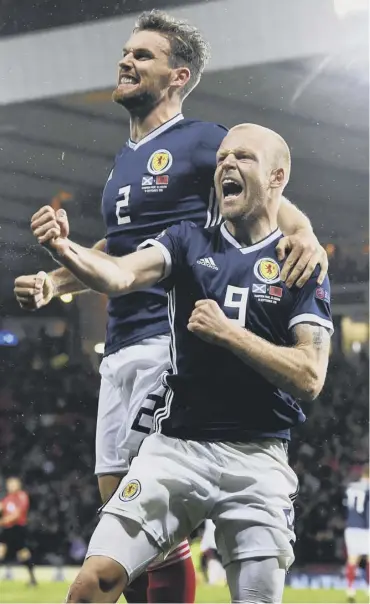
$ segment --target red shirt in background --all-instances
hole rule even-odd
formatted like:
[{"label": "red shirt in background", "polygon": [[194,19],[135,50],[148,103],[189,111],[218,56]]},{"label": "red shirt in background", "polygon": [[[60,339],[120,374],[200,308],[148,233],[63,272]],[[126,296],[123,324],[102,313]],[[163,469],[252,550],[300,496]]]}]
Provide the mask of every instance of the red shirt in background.
[{"label": "red shirt in background", "polygon": [[14,493],[8,495],[1,501],[2,511],[2,518],[6,521],[6,515],[13,514],[16,510],[20,513],[17,519],[12,521],[8,524],[4,524],[4,528],[10,528],[14,526],[24,526],[27,524],[27,520],[29,507],[29,497],[25,491],[20,490]]}]

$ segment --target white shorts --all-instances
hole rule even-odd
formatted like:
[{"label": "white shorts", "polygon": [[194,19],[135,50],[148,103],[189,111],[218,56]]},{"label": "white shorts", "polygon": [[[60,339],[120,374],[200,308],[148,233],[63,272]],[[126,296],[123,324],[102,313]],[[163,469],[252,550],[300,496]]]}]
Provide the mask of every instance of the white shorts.
[{"label": "white shorts", "polygon": [[101,384],[99,397],[96,436],[96,460],[95,473],[99,475],[115,473],[127,473],[129,466],[130,460],[137,452],[142,441],[152,430],[154,407],[159,401],[164,391],[160,378],[162,374],[169,366],[169,336],[162,335],[146,339],[139,343],[122,349],[104,358],[100,366]]},{"label": "white shorts", "polygon": [[[297,477],[289,466],[284,444],[276,438],[247,444],[212,443],[178,440],[155,433],[146,438],[126,477],[122,481],[118,489],[103,508],[103,516],[113,514],[129,522],[133,521],[144,530],[151,542],[156,544],[165,554],[193,531],[206,518],[211,518],[216,526],[216,543],[224,566],[235,560],[262,557],[280,557],[288,569],[294,558],[292,546],[295,540],[293,525],[294,513],[291,497],[297,490]],[[121,535],[113,538],[108,531],[100,531],[99,543],[93,538],[93,547],[89,547],[87,556],[94,555],[94,551],[117,560],[121,565],[133,572],[130,554],[134,546],[131,534],[123,530]],[[153,549],[140,552],[142,564],[153,556]],[[114,549],[113,540],[118,540],[120,546]]]},{"label": "white shorts", "polygon": [[370,533],[367,529],[355,528],[346,528],[344,534],[346,547],[348,556],[370,556]]},{"label": "white shorts", "polygon": [[215,538],[215,531],[216,527],[212,520],[207,519],[205,522],[204,531],[201,540],[200,545],[200,549],[201,553],[202,553],[208,550],[213,549],[213,550],[217,549]]}]

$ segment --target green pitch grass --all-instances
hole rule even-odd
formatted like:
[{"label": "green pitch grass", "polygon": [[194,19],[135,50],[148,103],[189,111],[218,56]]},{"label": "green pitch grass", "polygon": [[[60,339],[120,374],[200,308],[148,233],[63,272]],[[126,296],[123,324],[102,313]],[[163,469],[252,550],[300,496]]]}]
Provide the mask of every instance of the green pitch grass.
[{"label": "green pitch grass", "polygon": [[[41,581],[37,587],[27,587],[24,581],[0,581],[0,604],[20,603],[24,604],[39,603],[55,604],[64,602],[70,583],[66,582],[56,583]],[[344,591],[338,590],[297,590],[286,588],[284,594],[284,603],[299,604],[313,603],[328,604],[346,602],[346,595]],[[196,602],[207,604],[230,603],[228,587],[222,587],[210,586],[204,583],[203,577],[198,571],[197,576],[197,585]],[[195,542],[191,546],[195,568],[200,569],[199,552],[199,543]],[[364,592],[358,592],[356,599],[357,603],[370,603]],[[125,603],[123,596],[118,602]],[[35,570],[37,578],[37,566]]]},{"label": "green pitch grass", "polygon": [[[26,587],[23,582],[3,581],[0,584],[0,600],[1,604],[15,603],[40,603],[55,604],[63,602],[66,596],[69,585],[66,583],[42,583],[36,587]],[[284,598],[284,602],[300,604],[307,603],[320,603],[324,604],[335,603],[346,603],[346,597],[344,591],[334,590],[294,590],[286,587]],[[229,594],[227,588],[219,587],[213,587],[203,584],[198,584],[196,602],[201,603],[225,603],[230,602]],[[362,603],[368,602],[368,600],[363,592],[358,592],[357,597],[357,602]],[[123,598],[119,602],[126,602]]]}]

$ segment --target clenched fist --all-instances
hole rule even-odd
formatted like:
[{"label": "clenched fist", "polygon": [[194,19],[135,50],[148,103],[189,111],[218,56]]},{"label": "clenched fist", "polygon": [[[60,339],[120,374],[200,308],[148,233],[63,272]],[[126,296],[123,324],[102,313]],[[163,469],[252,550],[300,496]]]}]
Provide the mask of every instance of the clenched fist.
[{"label": "clenched fist", "polygon": [[69,235],[69,224],[67,215],[65,211],[61,209],[56,211],[50,206],[44,206],[31,217],[31,228],[34,235],[40,244],[42,244],[54,257],[54,251],[58,254],[63,254],[63,250],[69,247],[68,233]]},{"label": "clenched fist", "polygon": [[22,309],[29,310],[36,310],[46,305],[51,301],[55,294],[55,287],[51,278],[45,272],[41,271],[38,274],[21,276],[15,280],[14,289],[15,296]]},{"label": "clenched fist", "polygon": [[222,346],[226,344],[231,330],[233,329],[234,323],[231,319],[227,318],[222,310],[214,300],[206,299],[197,301],[194,309],[188,323],[188,330],[207,342],[216,344]]}]

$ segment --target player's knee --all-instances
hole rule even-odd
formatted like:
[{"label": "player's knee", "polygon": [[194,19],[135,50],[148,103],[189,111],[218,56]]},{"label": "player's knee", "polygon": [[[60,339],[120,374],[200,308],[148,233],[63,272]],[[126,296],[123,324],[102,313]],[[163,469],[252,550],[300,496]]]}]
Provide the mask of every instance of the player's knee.
[{"label": "player's knee", "polygon": [[3,560],[6,556],[7,551],[7,547],[4,543],[0,543],[0,560]]},{"label": "player's knee", "polygon": [[113,560],[102,556],[94,556],[86,560],[79,574],[73,583],[69,590],[66,601],[68,603],[88,603],[108,601],[116,601],[127,585],[127,575],[122,566]]},{"label": "player's knee", "polygon": [[66,600],[67,603],[79,603],[96,602],[95,598],[99,591],[99,576],[91,570],[86,572],[82,570],[76,578],[68,592]]},{"label": "player's knee", "polygon": [[17,560],[20,562],[26,562],[31,558],[31,554],[29,550],[27,548],[23,548],[23,549],[17,552]]}]

